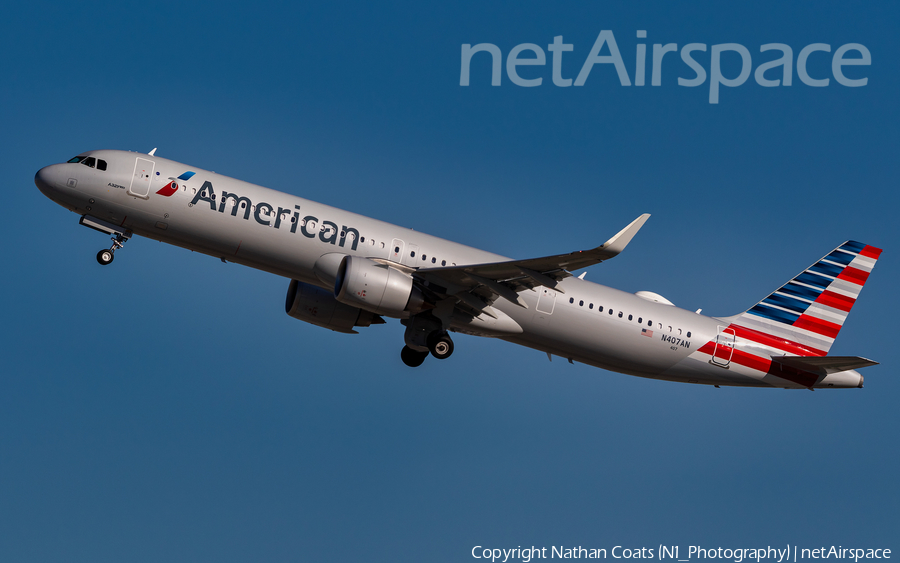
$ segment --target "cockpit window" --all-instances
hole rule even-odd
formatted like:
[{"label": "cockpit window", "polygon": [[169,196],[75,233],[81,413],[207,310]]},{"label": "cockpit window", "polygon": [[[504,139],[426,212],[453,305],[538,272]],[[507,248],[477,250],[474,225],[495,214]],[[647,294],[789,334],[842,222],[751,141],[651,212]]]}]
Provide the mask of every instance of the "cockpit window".
[{"label": "cockpit window", "polygon": [[97,169],[103,171],[107,170],[107,162],[104,160],[98,159],[97,164]]},{"label": "cockpit window", "polygon": [[68,163],[78,163],[85,159],[87,157],[83,156],[76,156],[69,160]]},{"label": "cockpit window", "polygon": [[96,163],[96,159],[93,157],[88,157],[81,161],[81,164],[94,168]]}]

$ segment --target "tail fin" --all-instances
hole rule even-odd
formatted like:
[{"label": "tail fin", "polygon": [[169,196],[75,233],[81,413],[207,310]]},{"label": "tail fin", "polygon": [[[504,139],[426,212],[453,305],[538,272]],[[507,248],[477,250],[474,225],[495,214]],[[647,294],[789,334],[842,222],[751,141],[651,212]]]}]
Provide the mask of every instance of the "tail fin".
[{"label": "tail fin", "polygon": [[827,354],[882,251],[883,250],[854,241],[847,241],[747,311],[729,319],[734,324],[800,345],[796,347],[796,355],[812,355],[823,356]]}]

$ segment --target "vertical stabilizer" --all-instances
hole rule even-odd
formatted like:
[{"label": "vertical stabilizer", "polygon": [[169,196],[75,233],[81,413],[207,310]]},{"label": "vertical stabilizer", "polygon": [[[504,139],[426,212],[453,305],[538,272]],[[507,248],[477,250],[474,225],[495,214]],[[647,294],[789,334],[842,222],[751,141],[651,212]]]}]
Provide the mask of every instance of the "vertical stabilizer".
[{"label": "vertical stabilizer", "polygon": [[824,356],[828,352],[882,251],[877,248],[854,241],[847,241],[747,311],[729,319],[735,325],[784,341],[788,346],[789,353],[802,356]]}]

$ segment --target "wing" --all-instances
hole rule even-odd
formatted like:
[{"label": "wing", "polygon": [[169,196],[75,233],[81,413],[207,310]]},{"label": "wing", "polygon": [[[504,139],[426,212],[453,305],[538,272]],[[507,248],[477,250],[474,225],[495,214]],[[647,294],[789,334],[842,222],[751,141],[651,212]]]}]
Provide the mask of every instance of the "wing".
[{"label": "wing", "polygon": [[576,270],[605,261],[619,254],[626,246],[651,215],[643,214],[603,244],[593,249],[546,257],[460,266],[418,269],[410,272],[436,300],[454,298],[477,314],[484,313],[494,317],[489,306],[498,298],[503,298],[522,307],[527,308],[517,293],[539,286],[543,286],[563,292],[558,286],[559,281],[572,275],[569,270]]}]

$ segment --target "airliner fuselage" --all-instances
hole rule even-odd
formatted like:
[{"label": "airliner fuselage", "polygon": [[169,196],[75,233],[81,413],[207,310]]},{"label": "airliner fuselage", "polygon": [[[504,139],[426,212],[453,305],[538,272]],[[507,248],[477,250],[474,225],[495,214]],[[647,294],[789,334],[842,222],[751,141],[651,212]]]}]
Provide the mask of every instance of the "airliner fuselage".
[{"label": "airliner fuselage", "polygon": [[[102,149],[83,153],[66,163],[47,166],[36,173],[35,183],[48,198],[82,216],[82,224],[115,236],[113,247],[98,254],[100,264],[108,264],[129,237],[136,234],[292,279],[285,308],[292,316],[342,333],[382,321],[381,316],[397,318],[406,326],[403,360],[409,365],[420,365],[428,353],[444,359],[454,350],[447,331],[499,338],[572,361],[637,376],[702,384],[797,388],[862,387],[862,376],[852,368],[874,363],[832,361],[826,354],[842,323],[862,285],[846,276],[862,270],[867,276],[881,250],[849,241],[745,314],[719,319],[680,309],[652,292],[628,293],[571,276],[569,271],[616,256],[647,218],[643,216],[601,247],[580,253],[519,261],[152,155]],[[822,264],[842,266],[828,275],[809,271]]]}]

